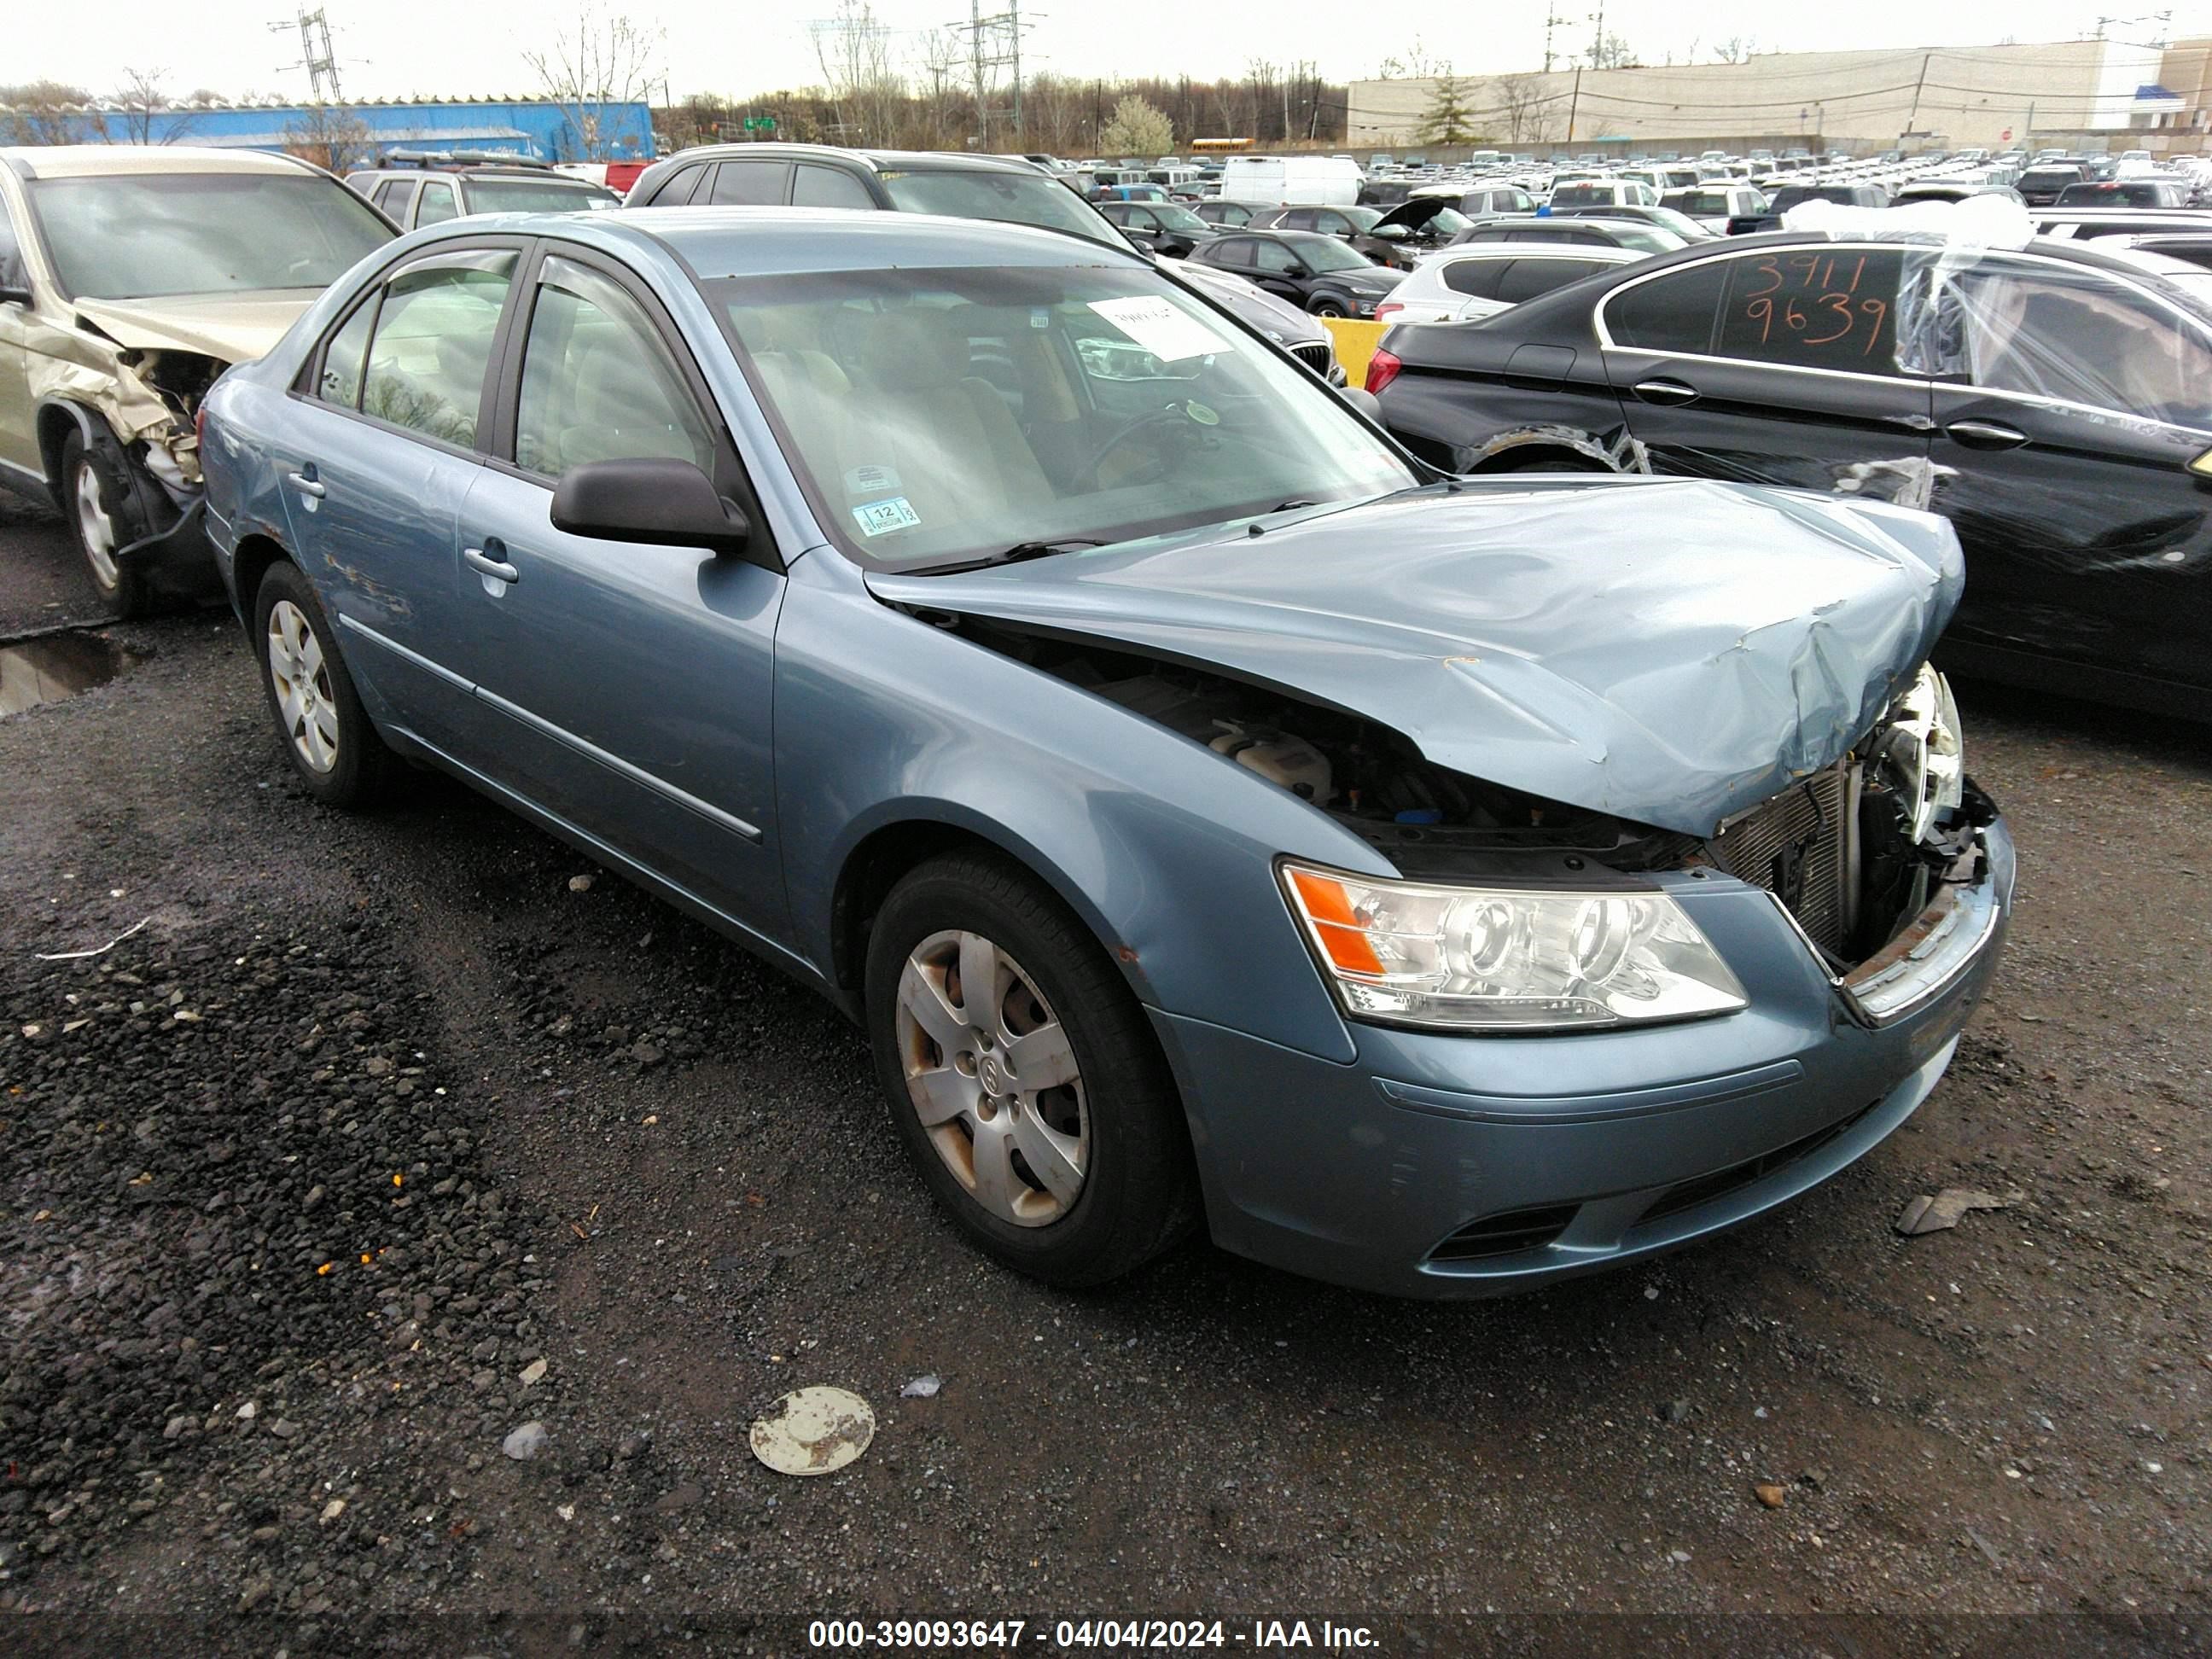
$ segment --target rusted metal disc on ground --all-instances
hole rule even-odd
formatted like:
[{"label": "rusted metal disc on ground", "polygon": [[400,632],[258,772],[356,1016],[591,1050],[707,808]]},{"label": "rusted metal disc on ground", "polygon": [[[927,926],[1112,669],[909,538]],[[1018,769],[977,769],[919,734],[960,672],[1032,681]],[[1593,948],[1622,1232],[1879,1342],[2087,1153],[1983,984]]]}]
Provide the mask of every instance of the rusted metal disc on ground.
[{"label": "rusted metal disc on ground", "polygon": [[817,1475],[832,1472],[853,1462],[871,1443],[876,1427],[873,1412],[866,1401],[848,1390],[829,1386],[811,1386],[787,1394],[750,1426],[750,1444],[756,1457],[769,1468],[790,1475]]}]

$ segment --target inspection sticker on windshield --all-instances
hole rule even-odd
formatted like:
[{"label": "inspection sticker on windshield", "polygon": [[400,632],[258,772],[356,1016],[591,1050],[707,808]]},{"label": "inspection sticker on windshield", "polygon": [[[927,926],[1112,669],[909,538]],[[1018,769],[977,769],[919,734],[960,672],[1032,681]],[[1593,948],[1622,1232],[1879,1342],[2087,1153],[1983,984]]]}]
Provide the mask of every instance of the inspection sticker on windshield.
[{"label": "inspection sticker on windshield", "polygon": [[919,527],[922,522],[905,496],[902,495],[854,507],[853,514],[864,534],[873,537],[904,529]]},{"label": "inspection sticker on windshield", "polygon": [[1163,362],[1233,349],[1229,341],[1162,297],[1133,296],[1091,302],[1089,307]]}]

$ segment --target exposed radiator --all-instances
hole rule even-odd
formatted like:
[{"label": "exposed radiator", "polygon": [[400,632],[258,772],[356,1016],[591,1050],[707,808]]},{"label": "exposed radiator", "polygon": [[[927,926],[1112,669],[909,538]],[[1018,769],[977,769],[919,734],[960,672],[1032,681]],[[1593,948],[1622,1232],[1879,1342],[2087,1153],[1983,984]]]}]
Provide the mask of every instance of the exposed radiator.
[{"label": "exposed radiator", "polygon": [[1714,854],[1728,873],[1778,895],[1807,935],[1831,952],[1842,951],[1847,921],[1845,886],[1848,851],[1845,816],[1850,791],[1846,768],[1836,767],[1816,775],[1728,825],[1711,844]]}]

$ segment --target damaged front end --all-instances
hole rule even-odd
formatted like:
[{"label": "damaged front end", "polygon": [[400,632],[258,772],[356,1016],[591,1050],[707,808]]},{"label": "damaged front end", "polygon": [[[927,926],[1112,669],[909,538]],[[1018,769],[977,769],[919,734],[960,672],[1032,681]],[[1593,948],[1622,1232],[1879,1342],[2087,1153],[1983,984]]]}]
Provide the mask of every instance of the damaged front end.
[{"label": "damaged front end", "polygon": [[1649,893],[1654,875],[1670,872],[1728,876],[1766,893],[1859,1024],[1886,1025],[1925,1006],[1978,959],[2001,918],[1983,829],[1997,818],[1996,807],[1966,778],[1956,708],[1942,676],[1925,667],[1844,756],[1701,836],[1655,826],[1510,787],[1431,762],[1407,736],[1368,718],[1186,662],[1168,661],[1097,641],[939,613],[929,619],[994,652],[1017,659],[1200,744],[1314,805],[1374,848],[1408,881],[1466,889]]}]

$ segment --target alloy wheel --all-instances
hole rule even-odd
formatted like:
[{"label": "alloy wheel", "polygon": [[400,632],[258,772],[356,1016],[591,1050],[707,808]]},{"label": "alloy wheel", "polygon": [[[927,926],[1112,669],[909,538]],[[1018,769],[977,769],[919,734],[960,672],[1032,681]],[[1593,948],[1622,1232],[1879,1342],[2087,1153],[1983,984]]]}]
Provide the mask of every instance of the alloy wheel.
[{"label": "alloy wheel", "polygon": [[280,599],[270,608],[267,625],[267,667],[277,700],[280,722],[301,761],[317,774],[327,774],[337,762],[339,732],[337,708],[321,644],[304,612],[289,599]]},{"label": "alloy wheel", "polygon": [[1048,1225],[1073,1209],[1085,1184],[1091,1144],[1084,1085],[1068,1035],[1031,975],[984,935],[946,930],[927,936],[913,949],[901,973],[896,1001],[897,1040],[910,1102],[936,1152],[966,1192],[994,1218],[1028,1228]]},{"label": "alloy wheel", "polygon": [[117,584],[118,573],[114,556],[118,540],[114,522],[104,500],[98,471],[89,459],[84,459],[76,467],[75,495],[81,543],[98,584],[103,588],[112,589]]}]

